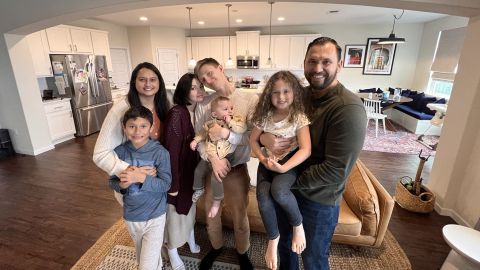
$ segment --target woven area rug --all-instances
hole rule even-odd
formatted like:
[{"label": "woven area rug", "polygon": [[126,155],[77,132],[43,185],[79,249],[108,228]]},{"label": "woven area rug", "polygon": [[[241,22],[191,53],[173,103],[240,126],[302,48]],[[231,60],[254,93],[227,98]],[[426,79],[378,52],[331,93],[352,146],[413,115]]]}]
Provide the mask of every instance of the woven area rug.
[{"label": "woven area rug", "polygon": [[[412,154],[418,155],[421,149],[422,151],[422,155],[430,155],[434,156],[436,152],[428,148],[424,145],[417,141],[418,135],[412,133],[401,126],[391,121],[387,126],[392,127],[393,126],[396,131],[386,129],[386,135],[383,131],[383,126],[379,123],[378,137],[375,137],[375,126],[374,121],[370,121],[368,127],[363,149],[367,151]],[[439,141],[439,136],[427,135],[423,137],[423,141],[429,145],[433,145]]]},{"label": "woven area rug", "polygon": [[[331,269],[353,270],[398,269],[411,269],[410,263],[404,252],[391,233],[388,230],[381,248],[355,247],[333,243],[331,247],[330,258],[330,265]],[[122,269],[127,270],[134,269],[135,261],[133,244],[124,224],[123,220],[119,220],[105,233],[96,242],[77,262],[71,269],[75,270],[82,269],[101,269],[105,270]],[[188,269],[196,269],[200,258],[202,258],[211,247],[208,238],[206,230],[204,225],[196,225],[195,230],[197,242],[201,247],[201,252],[197,254],[191,254],[187,244],[178,250],[183,259]],[[249,254],[255,269],[266,269],[264,261],[264,253],[266,249],[267,237],[263,234],[251,232],[251,246]],[[225,229],[225,246],[227,247],[220,257],[214,269],[237,269],[237,260],[235,251],[233,248],[234,244],[232,230]],[[165,269],[170,269],[167,262]]]}]

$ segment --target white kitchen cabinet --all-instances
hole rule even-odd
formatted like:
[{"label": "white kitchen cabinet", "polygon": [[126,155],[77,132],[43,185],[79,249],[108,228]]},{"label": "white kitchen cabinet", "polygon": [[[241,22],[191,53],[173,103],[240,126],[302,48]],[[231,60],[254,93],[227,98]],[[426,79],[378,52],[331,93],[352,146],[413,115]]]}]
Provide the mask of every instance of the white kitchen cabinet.
[{"label": "white kitchen cabinet", "polygon": [[272,58],[273,64],[273,68],[278,69],[289,69],[289,61],[290,41],[290,37],[288,36],[279,35],[277,36],[272,36],[273,46],[273,48],[272,46],[274,52]]},{"label": "white kitchen cabinet", "polygon": [[306,51],[310,42],[311,42],[315,39],[320,37],[323,35],[317,34],[308,34],[310,35],[305,35],[305,54],[306,52]]},{"label": "white kitchen cabinet", "polygon": [[53,144],[57,144],[75,137],[73,136],[76,132],[74,121],[69,98],[63,99],[57,99],[49,101],[44,102],[44,108],[46,115],[50,133],[51,139]]},{"label": "white kitchen cabinet", "polygon": [[[266,35],[262,35],[261,37],[260,35],[259,54],[259,62],[260,68],[265,69],[269,69],[273,67],[272,65],[268,65],[267,63],[269,56],[273,59],[273,47],[271,47],[269,52],[269,48],[270,36]],[[273,35],[272,38],[272,44],[270,45],[273,45]]]},{"label": "white kitchen cabinet", "polygon": [[[228,36],[227,39],[227,44],[224,43],[225,37],[192,37],[192,53],[190,47],[190,38],[187,38],[187,64],[191,57],[193,51],[193,56],[196,61],[209,57],[216,59],[219,63],[223,65],[228,58]],[[227,54],[224,53],[226,49]]]},{"label": "white kitchen cabinet", "polygon": [[[236,37],[234,36],[230,36],[230,54],[229,51],[229,41],[228,36],[224,37],[223,38],[223,60],[222,65],[226,68],[235,68],[236,66]],[[226,67],[226,63],[229,57],[229,54],[233,62],[233,66],[231,67]]]},{"label": "white kitchen cabinet", "polygon": [[34,69],[37,77],[48,77],[53,76],[49,55],[48,42],[45,30],[42,30],[28,35],[27,39],[32,58],[33,64]]},{"label": "white kitchen cabinet", "polygon": [[305,36],[291,36],[290,38],[289,59],[289,69],[292,70],[301,70],[303,69],[304,61],[304,57],[306,52],[305,41]]},{"label": "white kitchen cabinet", "polygon": [[102,55],[106,57],[106,58],[107,67],[110,74],[113,70],[112,62],[110,53],[110,49],[108,36],[108,32],[102,31],[90,31],[93,49],[93,53],[96,55]]},{"label": "white kitchen cabinet", "polygon": [[197,62],[199,59],[199,43],[198,45],[199,39],[194,37],[195,38],[188,38],[186,39],[187,45],[187,63],[186,63],[188,66],[188,63],[192,57],[192,53],[193,53],[193,57]]},{"label": "white kitchen cabinet", "polygon": [[56,27],[47,28],[46,31],[49,47],[50,53],[93,53],[93,48],[91,36],[90,31],[87,29],[66,26],[65,25],[55,26]]},{"label": "white kitchen cabinet", "polygon": [[261,31],[237,31],[236,34],[236,39],[237,55],[258,56],[259,54],[260,32]]}]

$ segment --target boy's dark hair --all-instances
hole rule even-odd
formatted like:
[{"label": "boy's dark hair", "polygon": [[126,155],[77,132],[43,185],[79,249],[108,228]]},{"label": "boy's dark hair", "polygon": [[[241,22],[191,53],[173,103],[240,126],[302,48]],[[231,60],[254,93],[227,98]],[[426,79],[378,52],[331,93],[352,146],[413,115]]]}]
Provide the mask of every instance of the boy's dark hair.
[{"label": "boy's dark hair", "polygon": [[307,54],[308,56],[308,52],[312,46],[319,45],[324,45],[328,43],[332,43],[336,48],[338,60],[339,62],[341,59],[342,49],[334,39],[327,37],[320,37],[315,39],[311,42],[310,42],[307,48],[305,58]]},{"label": "boy's dark hair", "polygon": [[189,98],[189,94],[192,86],[192,82],[195,77],[196,76],[192,73],[186,73],[180,78],[178,82],[173,96],[173,100],[174,104],[181,105],[190,105]]},{"label": "boy's dark hair", "polygon": [[205,65],[211,65],[215,67],[217,67],[221,64],[218,61],[213,58],[205,58],[203,59],[198,61],[194,69],[194,72],[197,77],[198,77],[198,73],[200,68]]},{"label": "boy's dark hair", "polygon": [[153,115],[151,111],[145,107],[143,106],[136,106],[128,109],[125,113],[122,122],[124,127],[125,127],[128,120],[133,119],[140,118],[138,117],[143,118],[149,121],[150,125],[153,125]]}]

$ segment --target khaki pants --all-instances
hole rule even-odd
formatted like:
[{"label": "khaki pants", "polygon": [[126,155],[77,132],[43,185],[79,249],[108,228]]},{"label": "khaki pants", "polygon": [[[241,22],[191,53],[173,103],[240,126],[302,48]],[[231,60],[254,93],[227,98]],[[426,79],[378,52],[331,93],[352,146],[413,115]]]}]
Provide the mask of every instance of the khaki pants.
[{"label": "khaki pants", "polygon": [[[247,213],[248,199],[248,195],[250,179],[248,173],[246,164],[242,164],[232,168],[228,175],[223,180],[224,193],[225,195],[223,201],[224,207],[233,221],[235,242],[236,248],[238,253],[243,254],[249,249],[250,243],[250,231]],[[222,247],[224,243],[221,217],[222,213],[222,207],[220,207],[219,211],[215,217],[211,218],[206,217],[208,235],[213,248],[218,249]],[[212,191],[209,182],[211,181],[206,181],[206,186],[205,207],[207,215],[212,203]]]}]

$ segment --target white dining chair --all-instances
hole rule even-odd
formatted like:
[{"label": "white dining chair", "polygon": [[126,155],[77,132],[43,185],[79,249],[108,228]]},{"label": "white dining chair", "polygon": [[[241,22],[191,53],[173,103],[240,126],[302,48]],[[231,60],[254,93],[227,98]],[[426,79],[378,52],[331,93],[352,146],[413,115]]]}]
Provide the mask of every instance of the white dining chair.
[{"label": "white dining chair", "polygon": [[381,111],[381,101],[379,100],[374,100],[365,98],[364,100],[364,104],[367,116],[367,128],[370,119],[374,119],[375,121],[375,137],[378,137],[378,120],[382,120],[383,122],[383,126],[384,134],[386,134],[385,118],[388,116],[384,114]]}]

